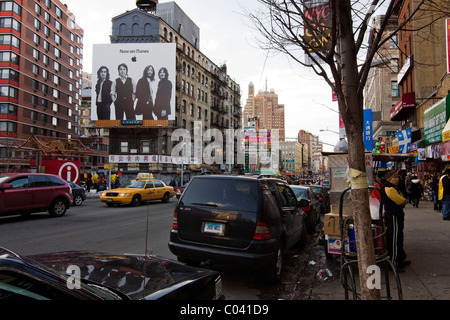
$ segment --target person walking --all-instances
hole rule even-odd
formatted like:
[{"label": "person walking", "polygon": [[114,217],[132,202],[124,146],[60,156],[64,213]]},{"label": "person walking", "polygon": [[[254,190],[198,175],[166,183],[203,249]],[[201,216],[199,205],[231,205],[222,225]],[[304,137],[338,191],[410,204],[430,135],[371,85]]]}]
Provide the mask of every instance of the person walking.
[{"label": "person walking", "polygon": [[439,188],[439,195],[438,199],[442,201],[443,203],[443,220],[450,220],[450,168],[446,168],[441,178],[440,177]]},{"label": "person walking", "polygon": [[409,172],[408,171],[407,176],[405,179],[406,194],[403,196],[406,196],[410,205],[412,202],[411,192],[410,192],[412,176],[411,172]]},{"label": "person walking", "polygon": [[411,191],[412,203],[417,209],[419,204],[420,199],[423,195],[423,187],[420,182],[420,181],[417,176],[413,176],[413,177],[411,180]]},{"label": "person walking", "polygon": [[403,232],[405,215],[403,210],[408,200],[402,195],[398,188],[399,181],[399,177],[398,173],[392,170],[387,172],[385,176],[386,182],[383,188],[383,192],[385,196],[384,207],[384,218],[386,229],[386,248],[389,256],[399,272],[404,272],[403,267],[412,263],[406,259],[407,256],[403,247],[404,237]]}]

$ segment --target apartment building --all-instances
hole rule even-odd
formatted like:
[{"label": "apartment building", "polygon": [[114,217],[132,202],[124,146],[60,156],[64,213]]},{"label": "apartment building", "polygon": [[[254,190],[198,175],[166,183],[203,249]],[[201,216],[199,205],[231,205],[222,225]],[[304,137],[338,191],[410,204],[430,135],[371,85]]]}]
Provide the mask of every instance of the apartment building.
[{"label": "apartment building", "polygon": [[0,169],[26,170],[30,169],[30,160],[35,157],[39,147],[26,144],[30,137],[40,137],[38,141],[47,142],[54,140],[66,141],[78,138],[81,132],[79,109],[81,101],[81,74],[83,59],[83,29],[78,26],[73,15],[63,3],[57,0],[10,0],[0,2],[0,164]]}]

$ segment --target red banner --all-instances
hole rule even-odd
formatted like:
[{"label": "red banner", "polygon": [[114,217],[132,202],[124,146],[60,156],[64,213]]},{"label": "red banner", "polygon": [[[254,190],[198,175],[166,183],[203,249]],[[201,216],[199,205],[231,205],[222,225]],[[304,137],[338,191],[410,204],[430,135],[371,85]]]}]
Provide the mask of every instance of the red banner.
[{"label": "red banner", "polygon": [[447,55],[447,73],[450,73],[450,18],[449,18],[447,19],[446,20],[446,37]]}]

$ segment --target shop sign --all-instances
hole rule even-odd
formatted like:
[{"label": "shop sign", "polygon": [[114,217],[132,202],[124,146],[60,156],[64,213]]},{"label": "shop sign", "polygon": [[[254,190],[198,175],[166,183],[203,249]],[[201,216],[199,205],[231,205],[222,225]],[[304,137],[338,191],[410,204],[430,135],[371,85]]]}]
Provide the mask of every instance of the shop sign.
[{"label": "shop sign", "polygon": [[447,96],[439,101],[429,108],[424,112],[424,135],[425,145],[428,145],[436,143],[442,142],[442,133],[445,126],[450,117],[450,100]]},{"label": "shop sign", "polygon": [[365,109],[364,112],[364,141],[365,149],[370,152],[374,151],[373,150],[373,124],[372,109]]},{"label": "shop sign", "polygon": [[415,92],[411,92],[409,93],[405,93],[399,100],[394,107],[391,108],[390,115],[392,121],[399,121],[403,117],[402,113],[403,114],[405,110],[412,109],[416,107],[415,98]]}]

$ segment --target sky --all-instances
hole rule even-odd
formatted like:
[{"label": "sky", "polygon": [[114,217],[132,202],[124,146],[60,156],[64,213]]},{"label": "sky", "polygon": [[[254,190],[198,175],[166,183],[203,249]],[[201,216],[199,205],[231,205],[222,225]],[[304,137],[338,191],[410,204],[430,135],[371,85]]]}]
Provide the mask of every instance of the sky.
[{"label": "sky", "polygon": [[[273,89],[278,96],[278,103],[285,105],[285,125],[286,137],[291,138],[297,137],[299,130],[305,130],[318,137],[323,144],[324,151],[332,151],[339,140],[339,119],[337,102],[333,102],[331,88],[311,70],[301,66],[283,54],[270,53],[258,47],[257,39],[261,37],[246,12],[253,12],[262,6],[257,0],[175,0],[178,5],[194,22],[200,29],[200,51],[219,66],[226,62],[228,75],[241,86],[241,104],[244,108],[248,94],[248,85],[253,82],[256,94],[259,90]],[[135,0],[61,0],[75,16],[75,22],[84,30],[83,71],[92,73],[92,44],[109,44],[112,26],[112,18],[136,7]],[[171,2],[166,0],[159,0],[160,3]]]}]

